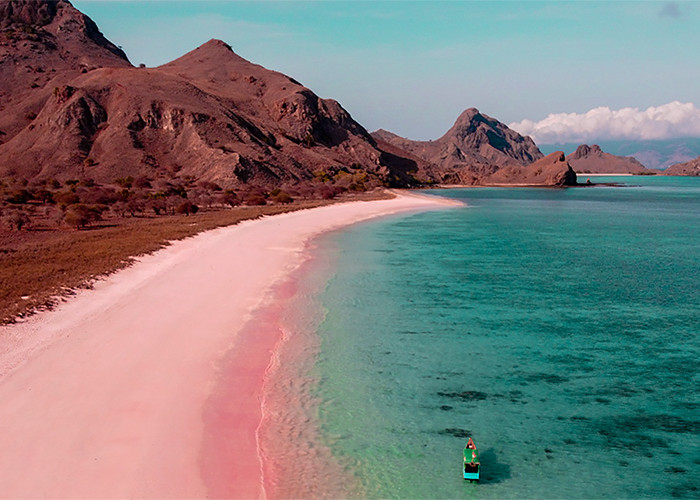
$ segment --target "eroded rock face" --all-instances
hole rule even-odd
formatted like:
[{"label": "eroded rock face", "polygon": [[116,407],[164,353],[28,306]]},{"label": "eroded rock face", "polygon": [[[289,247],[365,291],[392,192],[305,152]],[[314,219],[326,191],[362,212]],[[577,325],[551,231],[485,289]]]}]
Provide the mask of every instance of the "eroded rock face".
[{"label": "eroded rock face", "polygon": [[487,178],[505,166],[525,166],[539,159],[543,156],[531,138],[522,136],[497,120],[479,112],[476,108],[469,108],[462,113],[451,128],[440,138],[434,141],[414,141],[403,138],[384,130],[378,130],[372,134],[375,139],[392,145],[404,151],[408,155],[419,158],[432,166],[432,175],[440,182],[450,184],[481,184]]},{"label": "eroded rock face", "polygon": [[56,15],[57,9],[58,1],[44,0],[19,0],[17,1],[0,3],[0,29],[6,29],[15,25],[26,25],[43,26],[51,22]]},{"label": "eroded rock face", "polygon": [[93,21],[76,9],[68,1],[15,0],[0,2],[0,144],[5,143],[30,124],[33,117],[39,114],[56,89],[62,89],[73,79],[85,72],[102,67],[131,67],[130,63],[121,49],[104,38]]},{"label": "eroded rock face", "polygon": [[559,151],[551,154],[525,167],[511,166],[504,167],[484,180],[484,184],[506,184],[529,185],[537,185],[559,187],[573,186],[577,185],[577,176],[574,170],[572,169],[563,152]]}]

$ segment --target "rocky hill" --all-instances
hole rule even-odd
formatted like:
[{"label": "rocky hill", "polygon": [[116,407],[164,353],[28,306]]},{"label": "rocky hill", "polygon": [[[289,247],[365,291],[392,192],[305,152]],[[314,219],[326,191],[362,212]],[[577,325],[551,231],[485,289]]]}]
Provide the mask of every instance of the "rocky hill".
[{"label": "rocky hill", "polygon": [[521,136],[499,121],[480,113],[475,107],[464,111],[449,130],[441,137],[434,141],[414,141],[403,138],[384,130],[378,130],[372,134],[374,138],[390,144],[434,166],[433,171],[437,173],[441,182],[466,184],[473,184],[506,165],[526,165],[543,156],[530,138]]},{"label": "rocky hill", "polygon": [[102,183],[127,176],[161,179],[177,177],[213,181],[228,189],[245,184],[267,188],[319,179],[358,189],[374,185],[416,185],[417,165],[377,148],[375,140],[334,100],[322,99],[294,79],[252,63],[238,56],[222,41],[212,40],[174,61],[157,68],[134,68],[121,50],[102,36],[94,23],[66,1],[19,0],[0,4],[1,47],[0,72],[3,83],[0,95],[2,142],[0,149],[0,176],[59,180],[89,178]]},{"label": "rocky hill", "polygon": [[663,173],[666,175],[689,176],[700,176],[700,157],[695,159],[688,162],[675,164],[667,168]]},{"label": "rocky hill", "polygon": [[[700,155],[700,138],[687,137],[661,140],[602,140],[597,143],[603,151],[618,156],[634,158],[647,168],[655,170],[663,170],[674,164],[687,162],[692,160]],[[576,143],[560,143],[558,144],[538,144],[542,152],[546,154],[560,150],[570,153],[574,152],[580,144]]]},{"label": "rocky hill", "polygon": [[213,40],[169,63],[155,68],[133,67],[123,52],[101,34],[95,23],[65,0],[15,0],[0,3],[0,178],[25,179],[35,184],[76,180],[113,184],[117,179],[140,178],[143,185],[153,181],[209,182],[230,190],[254,187],[266,190],[287,186],[327,184],[342,190],[361,190],[381,185],[412,186],[427,183],[482,184],[503,167],[513,167],[499,177],[499,182],[533,182],[541,177],[521,169],[544,156],[533,141],[473,108],[464,111],[445,135],[436,141],[411,141],[382,130],[370,135],[337,101],[322,98],[294,79],[245,60],[223,41]]},{"label": "rocky hill", "polygon": [[582,144],[575,151],[566,157],[572,167],[577,173],[581,174],[592,173],[643,174],[652,174],[657,172],[647,168],[634,158],[621,156],[616,156],[605,152],[597,145],[590,145]]},{"label": "rocky hill", "polygon": [[450,184],[483,185],[488,184],[533,184],[566,185],[575,184],[575,175],[571,175],[567,161],[548,161],[533,169],[525,168],[544,157],[531,138],[522,136],[497,120],[481,113],[476,108],[470,108],[462,113],[451,128],[440,138],[434,141],[415,141],[403,138],[384,130],[378,130],[372,134],[379,144],[390,144],[407,156],[422,161],[418,165],[419,171],[435,178],[441,183]]},{"label": "rocky hill", "polygon": [[94,22],[67,2],[59,1],[16,0],[0,2],[0,144],[8,141],[28,125],[41,110],[55,88],[63,86],[82,73],[101,67],[132,67],[125,54],[101,34]]},{"label": "rocky hill", "polygon": [[483,179],[482,183],[488,185],[518,185],[529,186],[533,185],[550,186],[573,186],[577,184],[577,176],[562,151],[552,153],[545,157],[524,167],[517,165],[508,165],[499,169],[491,175]]}]

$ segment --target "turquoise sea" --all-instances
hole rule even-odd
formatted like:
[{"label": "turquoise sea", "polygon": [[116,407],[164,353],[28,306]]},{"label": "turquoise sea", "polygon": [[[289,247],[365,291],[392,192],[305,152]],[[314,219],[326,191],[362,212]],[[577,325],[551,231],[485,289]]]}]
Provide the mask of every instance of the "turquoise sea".
[{"label": "turquoise sea", "polygon": [[[697,498],[700,494],[700,426],[698,365],[700,320],[700,178],[624,177],[591,179],[595,182],[620,182],[622,186],[563,189],[493,188],[440,190],[428,193],[465,201],[466,207],[384,218],[324,236],[318,242],[318,253],[331,257],[322,286],[314,301],[323,313],[316,327],[319,344],[309,376],[314,382],[308,387],[323,441],[347,473],[345,492],[371,498]],[[475,485],[461,479],[461,455],[468,435],[473,437],[480,450],[483,480]]]}]

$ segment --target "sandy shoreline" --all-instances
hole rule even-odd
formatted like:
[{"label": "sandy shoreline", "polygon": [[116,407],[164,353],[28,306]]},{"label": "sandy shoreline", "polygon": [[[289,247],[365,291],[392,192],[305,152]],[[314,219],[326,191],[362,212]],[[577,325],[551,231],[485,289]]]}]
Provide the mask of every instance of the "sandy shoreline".
[{"label": "sandy shoreline", "polygon": [[633,176],[636,174],[626,173],[579,173],[578,175],[581,177],[608,177],[612,176],[616,177],[621,176]]},{"label": "sandy shoreline", "polygon": [[281,331],[250,323],[253,312],[274,301],[273,290],[305,261],[304,246],[316,235],[380,215],[444,207],[452,201],[405,193],[392,200],[347,203],[270,217],[204,233],[140,259],[135,265],[96,284],[94,290],[82,292],[55,310],[0,330],[0,497],[141,498],[227,497],[248,498],[265,497],[256,432],[261,420],[259,393]]}]

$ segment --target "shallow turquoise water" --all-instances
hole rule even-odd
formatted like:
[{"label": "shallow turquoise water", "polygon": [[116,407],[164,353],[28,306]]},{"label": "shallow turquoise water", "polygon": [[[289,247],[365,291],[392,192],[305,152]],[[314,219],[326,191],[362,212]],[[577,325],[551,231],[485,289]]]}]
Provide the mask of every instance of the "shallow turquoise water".
[{"label": "shallow turquoise water", "polygon": [[[412,498],[591,498],[697,497],[700,493],[700,432],[698,362],[700,318],[700,178],[616,178],[635,187],[554,190],[485,188],[431,192],[467,202],[468,207],[382,219],[327,236],[320,243],[322,249],[336,251],[336,271],[319,298],[327,314],[319,329],[321,347],[315,369],[321,426],[326,443],[356,478],[367,497]],[[477,485],[461,480],[461,453],[468,434],[474,437],[482,457],[482,482]]]}]

